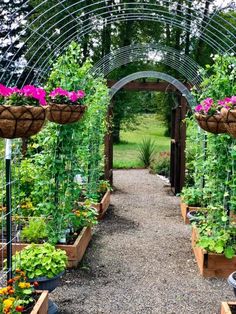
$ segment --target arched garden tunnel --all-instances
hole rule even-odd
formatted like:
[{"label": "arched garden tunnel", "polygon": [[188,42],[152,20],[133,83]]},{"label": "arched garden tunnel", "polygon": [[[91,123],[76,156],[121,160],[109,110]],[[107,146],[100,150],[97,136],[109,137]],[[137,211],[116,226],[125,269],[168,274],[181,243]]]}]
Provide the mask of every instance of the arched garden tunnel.
[{"label": "arched garden tunnel", "polygon": [[[112,125],[113,108],[116,104],[112,100],[113,96],[121,89],[131,82],[138,79],[145,78],[151,78],[160,79],[167,82],[154,83],[154,84],[137,83],[129,86],[129,90],[144,90],[163,91],[167,92],[170,91],[178,94],[178,100],[179,104],[172,109],[171,137],[170,180],[171,186],[174,193],[180,193],[184,185],[185,173],[185,152],[186,130],[186,126],[184,125],[184,121],[187,111],[187,107],[191,110],[195,103],[195,101],[189,90],[189,85],[185,83],[185,85],[178,80],[169,75],[153,71],[145,71],[132,74],[125,77],[116,83],[110,81],[110,92],[109,92],[112,104],[109,107],[108,119]],[[113,150],[112,131],[105,137],[105,153],[106,157],[105,174],[106,179],[112,183],[113,173]]]},{"label": "arched garden tunnel", "polygon": [[[1,231],[0,312],[6,313],[27,311],[42,314],[58,312],[56,305],[47,299],[49,293],[57,286],[59,277],[66,276],[63,284],[51,298],[58,303],[63,313],[93,313],[101,311],[105,313],[217,313],[222,298],[231,299],[231,294],[222,280],[207,281],[197,275],[189,241],[190,229],[192,233],[192,249],[202,276],[226,278],[235,270],[236,260],[235,220],[236,202],[235,176],[236,170],[236,112],[236,3],[231,0],[162,0],[158,1],[74,0],[19,0],[0,2],[0,122],[1,186],[0,193]],[[112,157],[113,151],[112,136],[108,129],[116,103],[113,97],[120,89],[156,91],[175,94],[178,104],[169,108],[172,117],[171,138],[171,172],[170,181],[172,190],[176,195],[181,191],[181,212],[185,222],[195,221],[192,230],[181,224],[178,198],[164,189],[164,184],[158,176],[151,176],[144,170],[118,171],[115,179],[119,188],[112,196],[112,205],[104,221],[98,224],[109,208],[113,175]],[[222,314],[229,313],[236,305],[228,302],[222,304]],[[95,236],[89,248],[93,225]],[[139,82],[145,78],[150,78],[153,82]],[[229,278],[231,284],[236,279],[235,275]],[[75,269],[64,273],[66,267]],[[81,261],[88,246],[87,256]],[[193,206],[195,211],[187,217]],[[194,302],[189,292],[194,292]],[[186,117],[187,109],[192,113]],[[40,291],[34,291],[39,285]]]}]

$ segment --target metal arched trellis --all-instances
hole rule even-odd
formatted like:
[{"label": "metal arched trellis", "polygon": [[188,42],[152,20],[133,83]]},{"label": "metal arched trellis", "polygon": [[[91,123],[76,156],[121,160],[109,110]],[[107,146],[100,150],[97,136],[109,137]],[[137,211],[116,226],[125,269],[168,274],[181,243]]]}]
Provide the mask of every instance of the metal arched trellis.
[{"label": "metal arched trellis", "polygon": [[183,97],[185,97],[191,107],[195,106],[196,102],[194,98],[188,88],[182,83],[178,80],[168,74],[154,71],[140,71],[142,72],[137,72],[127,76],[118,81],[118,82],[111,87],[110,92],[110,97],[112,98],[115,94],[117,92],[124,86],[128,83],[134,80],[136,80],[142,78],[154,78],[163,80],[167,82],[176,87],[177,90],[181,93]]},{"label": "metal arched trellis", "polygon": [[[230,12],[235,8],[235,1],[229,1],[207,0],[202,3],[197,4],[192,0],[176,3],[170,0],[163,0],[156,3],[150,3],[145,1],[123,2],[100,1],[88,2],[85,0],[79,0],[71,2],[66,0],[58,0],[52,3],[47,0],[43,0],[25,15],[19,16],[15,19],[17,12],[13,12],[10,18],[14,23],[14,27],[21,26],[22,30],[18,39],[20,43],[17,50],[12,52],[13,42],[1,57],[6,62],[6,66],[1,71],[0,81],[4,80],[6,73],[11,74],[13,72],[18,74],[18,82],[22,81],[25,82],[34,81],[43,82],[50,68],[50,62],[63,52],[64,48],[73,40],[81,41],[95,30],[100,33],[104,27],[125,21],[149,21],[154,23],[158,23],[181,29],[190,34],[190,39],[195,40],[201,40],[211,47],[216,52],[224,53],[229,52],[235,52],[236,44],[236,16]],[[19,63],[15,63],[15,58],[20,52],[24,52],[23,62]],[[12,29],[9,29],[9,33],[1,39],[2,43],[9,41],[12,36]],[[6,83],[12,84],[12,74]],[[25,1],[24,6],[32,3],[29,1]],[[171,67],[173,62],[170,58],[169,66]],[[13,64],[15,67],[15,71],[11,69]],[[188,70],[181,69],[187,74]],[[227,14],[228,18],[223,15]],[[24,77],[22,77],[24,71]]]},{"label": "metal arched trellis", "polygon": [[[123,78],[113,85],[110,90],[110,98],[112,99],[115,94],[129,83],[135,80],[143,78],[153,78],[160,79],[167,82],[166,91],[168,91],[169,85],[173,85],[180,94],[178,98],[178,104],[172,109],[172,113],[171,156],[171,166],[170,181],[174,193],[179,193],[184,185],[185,171],[185,151],[186,129],[186,124],[181,122],[185,117],[187,109],[187,102],[190,108],[195,105],[195,100],[191,94],[187,86],[178,80],[168,74],[155,71],[143,71],[134,73]],[[106,163],[105,167],[106,173],[106,178],[112,182],[113,174],[112,170],[113,166],[113,153],[112,134],[108,134],[105,141]],[[112,110],[115,105],[114,102],[108,113],[112,116],[113,114]]]},{"label": "metal arched trellis", "polygon": [[201,68],[193,59],[188,56],[183,54],[179,51],[173,48],[161,45],[162,44],[137,44],[123,47],[111,52],[105,56],[94,65],[90,72],[95,76],[104,75],[105,77],[114,70],[118,68],[123,65],[133,62],[138,61],[152,61],[155,63],[162,63],[174,69],[186,78],[188,82],[197,87],[199,87],[202,80],[200,73]]},{"label": "metal arched trellis", "polygon": [[[10,85],[16,85],[21,86],[27,83],[44,84],[52,64],[58,56],[62,54],[73,39],[82,44],[85,40],[95,47],[102,36],[102,31],[108,27],[115,29],[118,24],[129,21],[141,22],[146,20],[151,24],[168,26],[171,31],[174,27],[189,35],[189,41],[194,42],[200,41],[206,44],[215,53],[236,53],[236,15],[231,11],[235,9],[235,1],[229,0],[205,0],[204,2],[192,0],[179,1],[163,0],[151,2],[143,0],[125,1],[97,0],[93,1],[81,0],[45,0],[32,2],[31,0],[22,1],[23,12],[28,7],[27,13],[19,13],[19,10],[11,11],[8,16],[4,17],[7,26],[2,27],[0,41],[1,47],[8,47],[0,56],[0,64],[4,64],[0,69],[0,81]],[[152,60],[153,62],[162,63],[176,70],[192,84],[198,86],[201,82],[201,77],[198,72],[200,68],[181,48],[176,49],[155,43],[149,43],[145,45],[137,44],[117,49],[117,45],[111,47],[111,53],[100,60],[93,69],[94,75],[106,75],[120,66],[131,62]],[[167,81],[176,87],[186,98],[191,106],[194,104],[190,93],[182,83],[163,73],[159,73],[153,76]],[[11,157],[9,141],[6,153],[7,166],[9,166]],[[111,94],[118,90],[127,79],[126,77],[113,88]],[[98,38],[96,43],[93,39],[95,32]],[[20,28],[19,33],[15,34],[16,28]],[[6,183],[10,189],[10,181]],[[138,77],[134,75],[130,79]]]}]

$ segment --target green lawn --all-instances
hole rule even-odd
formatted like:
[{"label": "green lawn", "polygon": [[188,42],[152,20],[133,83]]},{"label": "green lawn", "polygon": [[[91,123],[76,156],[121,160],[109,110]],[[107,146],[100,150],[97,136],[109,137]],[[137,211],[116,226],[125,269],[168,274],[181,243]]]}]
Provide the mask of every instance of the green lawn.
[{"label": "green lawn", "polygon": [[136,168],[143,167],[142,163],[139,161],[138,157],[139,145],[142,141],[143,138],[151,138],[155,141],[156,145],[156,149],[157,153],[170,150],[170,138],[165,136],[164,135],[165,131],[165,127],[163,122],[159,120],[157,116],[148,114],[139,117],[140,123],[135,131],[121,131],[121,143],[114,145],[114,153],[113,168]]}]

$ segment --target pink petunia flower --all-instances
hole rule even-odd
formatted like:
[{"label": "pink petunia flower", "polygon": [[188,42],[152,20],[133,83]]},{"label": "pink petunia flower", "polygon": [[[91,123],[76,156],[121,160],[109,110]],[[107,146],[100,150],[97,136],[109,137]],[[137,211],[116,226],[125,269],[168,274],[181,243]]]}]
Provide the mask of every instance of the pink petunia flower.
[{"label": "pink petunia flower", "polygon": [[78,98],[79,98],[76,92],[72,91],[74,92],[70,92],[69,91],[68,96],[70,100],[70,101],[75,102],[77,102]]},{"label": "pink petunia flower", "polygon": [[78,90],[77,93],[78,98],[81,99],[85,97],[85,92],[82,90]]},{"label": "pink petunia flower", "polygon": [[232,104],[236,104],[236,96],[232,96],[231,99]]},{"label": "pink petunia flower", "polygon": [[215,101],[211,98],[207,98],[203,101],[203,105],[204,104],[208,106],[212,106],[214,102]]},{"label": "pink petunia flower", "polygon": [[7,97],[11,95],[12,93],[12,89],[1,84],[0,85],[0,95],[4,97]]},{"label": "pink petunia flower", "polygon": [[200,104],[195,107],[195,112],[199,112],[203,110],[203,106]]}]

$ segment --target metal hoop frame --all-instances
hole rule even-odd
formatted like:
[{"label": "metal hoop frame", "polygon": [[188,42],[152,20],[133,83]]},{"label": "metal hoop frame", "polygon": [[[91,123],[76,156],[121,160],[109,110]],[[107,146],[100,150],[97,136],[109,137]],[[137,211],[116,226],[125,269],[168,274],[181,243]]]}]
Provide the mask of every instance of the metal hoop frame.
[{"label": "metal hoop frame", "polygon": [[[97,29],[102,29],[102,24],[109,25],[119,22],[128,21],[150,21],[167,25],[177,27],[191,34],[191,38],[200,39],[212,48],[215,52],[224,53],[235,53],[236,47],[236,18],[229,10],[235,8],[235,2],[231,1],[223,8],[223,4],[219,5],[213,0],[206,1],[211,13],[210,17],[205,15],[204,7],[199,6],[199,11],[190,6],[195,3],[194,0],[186,0],[184,4],[180,4],[176,9],[171,0],[162,0],[157,4],[140,1],[110,4],[100,0],[87,5],[85,0],[74,1],[73,4],[67,5],[67,0],[58,0],[54,5],[46,9],[25,27],[24,31],[31,30],[30,36],[24,40],[24,46],[27,48],[25,54],[26,60],[30,50],[35,52],[27,61],[28,63],[21,70],[29,69],[27,80],[33,73],[33,81],[42,83],[50,68],[50,60],[54,61],[56,57],[61,54],[71,41],[77,39],[79,42],[88,34]],[[199,84],[199,78],[196,71],[192,77],[193,71],[190,76],[188,72],[197,69],[189,57],[185,58],[180,51],[177,60],[173,56],[178,54],[172,50],[172,55],[169,47],[165,47],[168,57],[162,58],[162,62],[175,69],[179,69],[179,60],[181,60],[181,66],[180,73],[194,81],[194,77],[196,77],[196,84]],[[9,63],[0,77],[0,81],[4,78],[5,72],[9,71],[15,57],[22,47],[10,58],[6,56],[12,47],[10,47],[1,58]],[[41,9],[47,4],[48,0],[43,0],[25,17],[18,21],[18,24]],[[137,49],[136,54],[133,58],[137,61],[139,57],[142,58],[142,52]],[[53,30],[60,27],[60,34],[56,39]],[[221,14],[223,12],[227,13],[232,23],[230,22]],[[55,19],[57,21],[47,28],[47,23]],[[39,37],[27,47],[28,44],[35,36]],[[36,55],[37,59],[32,66],[30,65]],[[63,17],[57,20],[60,13],[63,13]],[[108,63],[103,63],[107,72]],[[127,57],[124,51],[123,60]],[[11,84],[12,76],[7,83]],[[4,39],[9,38],[9,32]],[[31,1],[26,1],[24,5],[26,5]],[[37,54],[43,49],[45,50],[38,55]],[[76,30],[71,31],[73,26],[74,30],[76,24]],[[165,4],[169,9],[164,9]],[[146,49],[151,49],[147,44]],[[12,16],[17,13],[13,11]],[[69,18],[69,22],[64,23]],[[212,10],[215,5],[215,11]],[[46,15],[47,19],[43,20]],[[72,27],[69,27],[72,22]]]},{"label": "metal hoop frame", "polygon": [[188,89],[183,83],[171,76],[165,73],[154,71],[139,71],[141,72],[136,72],[123,78],[117,82],[111,87],[110,92],[110,98],[111,98],[123,87],[130,82],[141,78],[155,78],[163,80],[169,83],[178,89],[184,98],[185,97],[190,107],[194,107],[196,104],[196,102],[191,93]]}]

